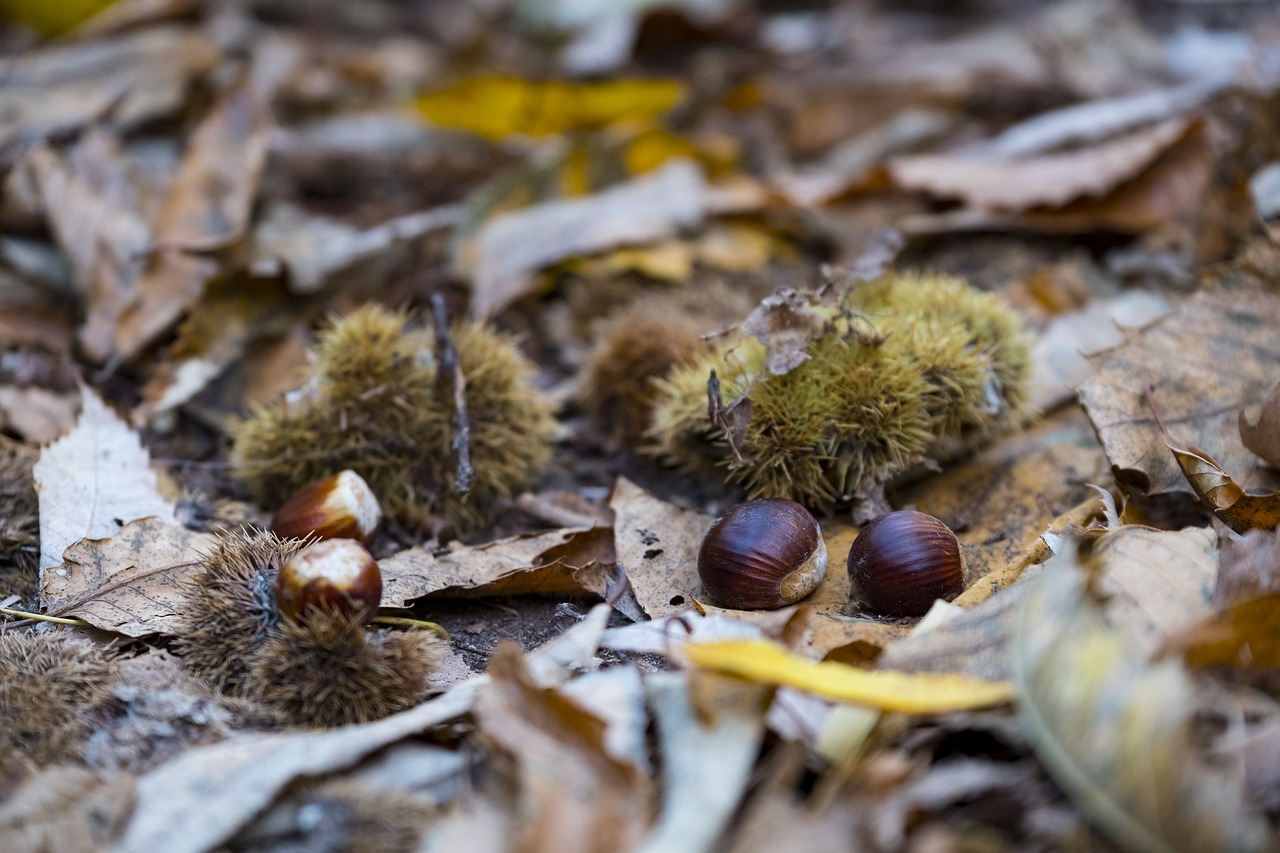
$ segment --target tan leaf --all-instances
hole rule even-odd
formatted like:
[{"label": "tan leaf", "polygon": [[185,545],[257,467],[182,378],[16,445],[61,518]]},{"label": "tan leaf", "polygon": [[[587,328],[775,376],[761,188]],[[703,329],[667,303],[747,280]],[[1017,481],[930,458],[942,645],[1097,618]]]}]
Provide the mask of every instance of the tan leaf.
[{"label": "tan leaf", "polygon": [[472,278],[472,315],[481,318],[492,316],[528,292],[534,282],[533,274],[545,267],[573,256],[598,252],[620,246],[648,243],[674,235],[678,229],[695,226],[702,221],[707,198],[701,171],[689,161],[675,160],[654,171],[585,198],[550,201],[511,213],[499,215],[484,225],[460,254],[459,267]]},{"label": "tan leaf", "polygon": [[1117,480],[1127,488],[1151,495],[1191,490],[1173,454],[1168,451],[1144,392],[1149,385],[1174,438],[1201,448],[1248,489],[1274,487],[1274,476],[1240,441],[1236,420],[1238,410],[1274,383],[1280,354],[1275,348],[1273,330],[1280,327],[1280,297],[1264,293],[1237,291],[1229,293],[1200,293],[1176,307],[1173,312],[1140,332],[1131,333],[1124,344],[1091,357],[1094,375],[1079,388],[1079,397],[1109,457]]},{"label": "tan leaf", "polygon": [[1267,846],[1268,828],[1244,797],[1242,769],[1212,766],[1199,758],[1192,742],[1193,682],[1174,660],[1148,665],[1105,625],[1096,606],[1086,598],[1084,573],[1076,568],[1074,549],[1069,547],[1040,573],[1022,604],[1013,639],[1010,670],[1019,694],[1019,713],[1034,749],[1047,771],[1101,832],[1124,849],[1158,851],[1185,850],[1262,850]]},{"label": "tan leaf", "polygon": [[1280,666],[1280,593],[1273,592],[1258,597],[1240,601],[1208,617],[1171,640],[1166,649],[1181,652],[1189,665],[1198,667],[1229,666],[1273,670]]},{"label": "tan leaf", "polygon": [[110,112],[114,125],[126,128],[179,111],[187,98],[190,81],[212,68],[220,54],[205,34],[191,28],[157,27],[97,43],[88,51],[83,43],[63,42],[19,56],[11,56],[6,65],[5,84],[0,93],[0,148],[22,140],[39,140],[53,134],[72,132]]},{"label": "tan leaf", "polygon": [[610,500],[610,507],[615,513],[614,532],[617,561],[627,573],[638,604],[653,619],[690,609],[696,599],[703,595],[697,568],[697,555],[703,536],[714,520],[707,515],[678,507],[657,498],[624,477],[619,477]]},{"label": "tan leaf", "polygon": [[1275,531],[1252,530],[1237,539],[1228,539],[1222,543],[1218,574],[1213,596],[1213,603],[1220,607],[1271,592],[1280,592],[1280,535]]},{"label": "tan leaf", "polygon": [[192,134],[182,163],[152,223],[157,250],[148,260],[114,328],[115,355],[128,360],[173,324],[199,297],[219,266],[209,259],[185,253],[221,248],[241,238],[246,230],[268,146],[273,120],[254,81],[247,75],[227,90]]},{"label": "tan leaf", "polygon": [[[651,782],[633,763],[616,759],[607,747],[607,723],[558,690],[539,687],[532,678],[516,645],[505,642],[494,652],[489,669],[490,682],[477,697],[475,713],[482,734],[512,757],[516,767],[518,818],[510,848],[519,851],[607,851],[631,847],[643,832],[648,814]],[[577,793],[565,797],[567,789]]]},{"label": "tan leaf", "polygon": [[86,388],[82,394],[82,412],[75,429],[43,451],[34,469],[40,503],[41,569],[61,565],[65,548],[82,539],[105,539],[114,535],[126,522],[153,516],[163,522],[176,525],[173,504],[162,497],[156,488],[156,476],[149,466],[149,455],[134,432],[91,391]]},{"label": "tan leaf", "polygon": [[566,528],[538,534],[517,536],[477,546],[459,547],[441,554],[419,547],[408,549],[380,562],[383,578],[383,606],[406,607],[414,599],[434,594],[456,597],[537,593],[582,594],[604,595],[604,569],[592,550],[579,550],[601,534],[591,528]]},{"label": "tan leaf", "polygon": [[955,155],[918,155],[898,158],[890,162],[890,174],[899,185],[908,189],[923,190],[940,197],[958,197],[970,207],[993,211],[1014,212],[1042,206],[1057,207],[1081,197],[1101,197],[1126,180],[1135,176],[1186,134],[1192,125],[1187,119],[1175,118],[1119,137],[1066,153],[1042,154],[1021,159],[997,159]]},{"label": "tan leaf", "polygon": [[35,444],[49,444],[66,434],[74,425],[80,406],[79,394],[54,392],[37,386],[24,387],[0,386],[0,428],[13,432],[25,440]]},{"label": "tan leaf", "polygon": [[68,765],[51,766],[33,775],[0,805],[0,833],[5,839],[5,849],[13,853],[43,853],[54,850],[104,850],[124,824],[134,803],[134,778],[124,773],[102,777],[87,769]]},{"label": "tan leaf", "polygon": [[132,637],[175,634],[185,606],[184,577],[189,577],[203,554],[212,550],[217,540],[208,534],[193,532],[164,519],[148,518],[131,522],[109,538],[85,538],[64,550],[62,565],[44,569],[41,596],[49,615],[80,618],[99,628]]},{"label": "tan leaf", "polygon": [[639,853],[693,853],[716,849],[716,843],[737,810],[752,778],[752,771],[764,732],[764,689],[719,676],[660,672],[647,674],[645,682],[657,730],[665,781],[661,810],[653,830],[635,850]]},{"label": "tan leaf", "polygon": [[1243,408],[1239,412],[1238,426],[1242,441],[1245,447],[1265,460],[1273,467],[1280,469],[1280,382],[1276,382],[1267,392],[1263,400],[1260,413],[1256,422],[1251,422]]}]

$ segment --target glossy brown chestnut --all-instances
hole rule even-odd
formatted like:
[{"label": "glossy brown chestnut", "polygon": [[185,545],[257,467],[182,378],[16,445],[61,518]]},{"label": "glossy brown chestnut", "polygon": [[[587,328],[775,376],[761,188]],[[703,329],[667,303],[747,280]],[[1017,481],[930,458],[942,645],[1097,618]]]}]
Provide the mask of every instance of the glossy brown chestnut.
[{"label": "glossy brown chestnut", "polygon": [[866,525],[855,539],[848,556],[848,567],[852,598],[879,614],[894,616],[913,616],[925,614],[936,599],[952,597],[964,589],[964,567],[958,541],[954,533],[938,518],[913,510],[902,510],[881,516]]},{"label": "glossy brown chestnut", "polygon": [[314,608],[332,610],[353,614],[363,619],[372,615],[379,605],[382,591],[382,581],[378,565],[370,553],[357,541],[350,539],[327,539],[308,546],[289,559],[280,570],[276,582],[276,606],[282,617],[305,622],[308,610]]},{"label": "glossy brown chestnut", "polygon": [[793,501],[782,499],[758,499],[735,506],[714,523],[703,539],[698,556],[698,569],[705,590],[717,604],[734,609],[772,609],[794,603],[814,590],[826,572],[827,550],[816,520],[804,507]]},{"label": "glossy brown chestnut", "polygon": [[306,486],[293,495],[278,511],[271,522],[272,531],[283,537],[303,538],[313,535],[319,539],[341,538],[356,539],[366,544],[371,541],[381,521],[381,509],[376,497],[363,478],[353,471],[345,470],[326,479]]}]

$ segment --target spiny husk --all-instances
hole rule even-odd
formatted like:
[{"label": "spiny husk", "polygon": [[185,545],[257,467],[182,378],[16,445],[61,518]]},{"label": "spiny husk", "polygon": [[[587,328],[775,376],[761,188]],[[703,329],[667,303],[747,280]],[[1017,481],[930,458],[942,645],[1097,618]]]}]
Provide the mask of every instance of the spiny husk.
[{"label": "spiny husk", "polygon": [[366,630],[359,616],[333,611],[312,609],[301,622],[284,618],[251,660],[252,697],[283,726],[328,727],[376,720],[419,703],[428,693],[428,675],[438,665],[445,644],[432,632]]},{"label": "spiny husk", "polygon": [[470,427],[470,457],[476,479],[470,495],[461,498],[454,487],[452,400],[439,400],[431,333],[408,329],[409,315],[368,304],[339,319],[321,337],[316,350],[317,376],[297,401],[282,400],[257,410],[236,429],[233,459],[238,474],[266,505],[278,505],[303,486],[343,469],[353,469],[369,483],[389,519],[414,527],[426,524],[432,515],[441,515],[463,529],[475,528],[489,516],[497,499],[511,497],[528,486],[549,460],[554,424],[548,406],[531,384],[531,368],[509,339],[480,324],[460,323],[451,331],[465,381]]},{"label": "spiny husk", "polygon": [[243,530],[223,533],[216,548],[205,557],[189,588],[188,607],[175,647],[190,672],[218,691],[234,695],[245,692],[248,663],[266,641],[279,620],[274,601],[274,583],[281,567],[301,546],[301,541],[279,538],[273,534]]},{"label": "spiny husk", "polygon": [[[842,307],[852,319],[833,322],[832,330],[810,341],[807,360],[780,377],[765,368],[766,347],[754,338],[730,341],[659,381],[650,430],[650,451],[690,470],[705,470],[709,460],[718,466],[728,481],[741,484],[748,497],[787,497],[823,511],[899,473],[927,454],[947,455],[984,440],[1026,417],[1024,383],[1030,366],[1029,343],[1017,314],[994,296],[975,291],[959,279],[936,276],[894,276],[854,288]],[[708,421],[706,381],[714,368],[726,405],[742,398],[747,420],[731,448],[726,437]]]},{"label": "spiny husk", "polygon": [[706,332],[719,330],[744,317],[751,308],[746,291],[718,283],[671,289],[637,299],[593,327],[595,342],[586,370],[582,396],[587,408],[600,419],[616,440],[638,441],[646,431],[657,392],[655,381],[667,378],[675,369],[694,363],[715,346],[702,338]]},{"label": "spiny husk", "polygon": [[95,710],[103,706],[109,695],[114,667],[104,650],[92,642],[57,632],[11,631],[0,634],[0,756],[15,749],[41,765],[72,758]]},{"label": "spiny husk", "polygon": [[27,602],[35,597],[38,576],[39,520],[37,495],[32,472],[37,454],[27,446],[0,436],[0,598],[17,595]]}]

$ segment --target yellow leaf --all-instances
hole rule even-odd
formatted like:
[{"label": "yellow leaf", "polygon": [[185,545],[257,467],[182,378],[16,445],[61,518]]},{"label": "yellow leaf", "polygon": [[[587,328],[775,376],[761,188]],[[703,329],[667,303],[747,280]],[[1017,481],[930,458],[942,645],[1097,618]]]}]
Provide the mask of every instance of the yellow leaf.
[{"label": "yellow leaf", "polygon": [[45,0],[0,0],[0,17],[15,20],[46,36],[56,35],[72,28],[97,14],[112,4],[114,0]]},{"label": "yellow leaf", "polygon": [[475,77],[419,97],[416,105],[424,117],[437,125],[468,131],[495,140],[515,135],[548,136],[570,131],[598,129],[622,121],[651,121],[676,105],[685,93],[679,81],[624,79],[595,82],[558,81],[535,82],[503,77]]},{"label": "yellow leaf", "polygon": [[814,662],[791,654],[782,648],[766,641],[725,641],[688,645],[682,650],[687,661],[700,668],[740,676],[757,683],[790,687],[839,701],[852,702],[888,711],[915,713],[933,713],[986,707],[1009,701],[1014,695],[1013,686],[1006,682],[985,681],[957,674],[921,673],[912,674],[884,671],[867,671],[832,662]]}]

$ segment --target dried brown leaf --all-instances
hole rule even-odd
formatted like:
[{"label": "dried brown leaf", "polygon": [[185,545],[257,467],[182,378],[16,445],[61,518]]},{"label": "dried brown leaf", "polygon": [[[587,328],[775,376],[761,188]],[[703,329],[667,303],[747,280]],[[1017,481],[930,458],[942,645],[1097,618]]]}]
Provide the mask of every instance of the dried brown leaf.
[{"label": "dried brown leaf", "polygon": [[408,549],[380,562],[383,578],[383,606],[405,607],[414,599],[434,594],[461,597],[534,593],[594,594],[603,596],[605,571],[593,546],[601,533],[592,528],[567,528],[538,534],[516,536],[472,547],[459,547],[441,554],[419,547]]},{"label": "dried brown leaf", "polygon": [[80,618],[101,629],[134,637],[152,634],[173,635],[180,631],[180,622],[186,611],[186,589],[183,582],[204,554],[216,545],[215,537],[185,529],[170,520],[147,518],[129,523],[109,538],[86,537],[65,549],[62,564],[44,568],[41,595],[49,615]]},{"label": "dried brown leaf", "polygon": [[1176,118],[1107,141],[1065,153],[1045,154],[1018,159],[1000,159],[953,155],[918,155],[898,158],[890,163],[890,173],[898,184],[907,189],[927,191],[936,196],[959,198],[974,209],[1002,212],[1016,212],[1044,206],[1058,207],[1078,198],[1104,196],[1123,182],[1136,176],[1185,135],[1192,126],[1188,119]]},{"label": "dried brown leaf", "polygon": [[625,478],[619,477],[610,500],[610,507],[615,513],[614,531],[617,560],[626,572],[641,608],[653,619],[690,609],[703,592],[695,563],[702,538],[714,519],[701,513],[683,509],[659,499]]},{"label": "dried brown leaf", "polygon": [[1272,385],[1280,356],[1272,330],[1280,327],[1280,296],[1238,290],[1230,293],[1200,293],[1178,306],[1173,312],[1140,332],[1129,333],[1126,343],[1091,357],[1094,375],[1079,388],[1080,399],[1105,449],[1117,480],[1126,487],[1148,495],[1191,491],[1186,478],[1163,439],[1144,393],[1149,385],[1174,438],[1203,449],[1226,471],[1232,471],[1245,488],[1265,488],[1275,485],[1274,474],[1241,444],[1236,423],[1238,410]]},{"label": "dried brown leaf", "polygon": [[103,777],[83,768],[59,765],[50,767],[29,778],[13,795],[0,805],[0,834],[5,838],[5,848],[13,853],[42,853],[58,850],[95,851],[106,850],[123,826],[134,804],[134,780],[127,773]]},{"label": "dried brown leaf", "polygon": [[[518,818],[510,848],[519,851],[605,851],[632,847],[646,827],[652,783],[633,763],[616,759],[607,748],[607,724],[560,691],[537,686],[516,646],[509,643],[501,645],[490,660],[490,682],[477,697],[475,712],[482,734],[514,759],[516,770]],[[576,796],[565,797],[566,789],[577,792]]]},{"label": "dried brown leaf", "polygon": [[1274,592],[1237,602],[1197,623],[1170,641],[1165,650],[1181,652],[1189,665],[1197,667],[1225,666],[1246,667],[1270,670],[1280,667],[1280,593]]},{"label": "dried brown leaf", "polygon": [[1245,447],[1265,460],[1274,468],[1280,469],[1280,381],[1268,390],[1263,398],[1260,414],[1253,423],[1246,415],[1246,410],[1242,408],[1239,414],[1238,425],[1241,438]]},{"label": "dried brown leaf", "polygon": [[244,237],[268,147],[273,120],[264,103],[264,94],[248,74],[224,92],[192,134],[182,163],[152,222],[157,251],[147,261],[114,327],[114,355],[127,361],[172,325],[198,299],[219,267],[212,260],[184,253],[222,248]]},{"label": "dried brown leaf", "polygon": [[1261,494],[1248,494],[1213,458],[1198,448],[1184,445],[1166,437],[1166,443],[1195,493],[1207,504],[1220,519],[1239,534],[1253,529],[1274,530],[1280,523],[1280,492]]}]

